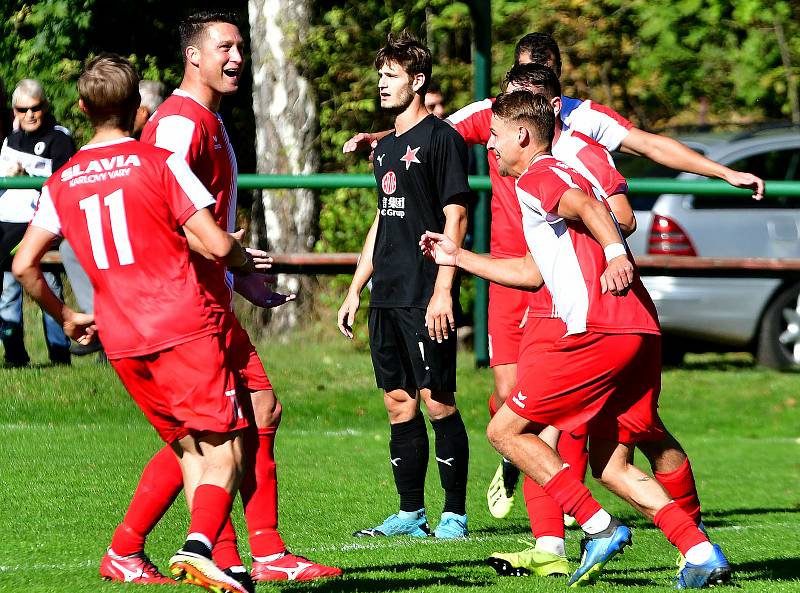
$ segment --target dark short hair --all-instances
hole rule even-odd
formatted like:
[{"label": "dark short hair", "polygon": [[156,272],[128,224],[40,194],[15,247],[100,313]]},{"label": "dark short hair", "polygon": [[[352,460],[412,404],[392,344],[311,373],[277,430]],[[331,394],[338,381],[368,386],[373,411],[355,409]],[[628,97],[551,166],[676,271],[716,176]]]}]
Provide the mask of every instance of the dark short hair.
[{"label": "dark short hair", "polygon": [[424,74],[425,81],[417,94],[425,95],[431,82],[432,59],[430,50],[407,31],[403,31],[397,38],[390,33],[387,38],[387,44],[377,52],[375,60],[375,68],[379,69],[388,63],[397,63],[412,77],[418,74]]},{"label": "dark short hair", "polygon": [[545,65],[552,61],[552,67],[557,76],[560,78],[562,65],[560,51],[557,43],[551,36],[545,33],[535,32],[524,35],[518,42],[515,48],[515,64],[518,64],[522,54],[529,54],[532,62]]},{"label": "dark short hair", "polygon": [[127,131],[131,130],[136,111],[140,103],[139,84],[139,76],[130,62],[123,57],[112,53],[105,53],[87,61],[77,83],[78,91],[91,122],[95,127],[100,126],[116,127]]},{"label": "dark short hair", "polygon": [[506,74],[503,86],[507,86],[512,83],[516,86],[532,90],[536,89],[540,94],[544,94],[548,100],[561,95],[561,86],[558,77],[552,69],[546,66],[535,63],[529,63],[525,64],[516,64]]},{"label": "dark short hair", "polygon": [[200,37],[208,26],[215,23],[227,23],[239,27],[240,19],[238,13],[230,11],[218,11],[210,10],[197,12],[189,16],[179,23],[179,29],[181,49],[182,54],[185,54],[186,49],[190,46],[197,45]]},{"label": "dark short hair", "polygon": [[553,108],[548,100],[542,95],[523,90],[519,90],[509,93],[500,93],[491,107],[493,115],[502,120],[522,123],[537,135],[539,141],[547,144],[548,148],[552,145],[555,127],[555,116]]}]

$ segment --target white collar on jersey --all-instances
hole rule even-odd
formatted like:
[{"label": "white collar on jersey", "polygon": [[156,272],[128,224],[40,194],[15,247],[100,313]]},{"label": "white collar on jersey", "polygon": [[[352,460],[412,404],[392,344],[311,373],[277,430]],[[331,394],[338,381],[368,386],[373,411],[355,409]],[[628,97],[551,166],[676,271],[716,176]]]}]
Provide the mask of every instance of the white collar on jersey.
[{"label": "white collar on jersey", "polygon": [[117,139],[103,142],[93,143],[87,144],[81,147],[80,150],[88,150],[97,148],[101,148],[131,141],[134,141],[134,139],[130,137],[124,137]]},{"label": "white collar on jersey", "polygon": [[187,92],[177,87],[172,94],[191,99],[199,105],[204,109],[215,115],[218,115],[209,109],[198,100],[194,96]]}]

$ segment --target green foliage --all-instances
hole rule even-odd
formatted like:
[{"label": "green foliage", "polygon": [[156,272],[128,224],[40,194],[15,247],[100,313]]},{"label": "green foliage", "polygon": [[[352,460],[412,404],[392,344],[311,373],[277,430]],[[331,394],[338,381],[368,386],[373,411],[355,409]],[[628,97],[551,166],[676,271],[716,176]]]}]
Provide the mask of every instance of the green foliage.
[{"label": "green foliage", "polygon": [[5,56],[0,62],[0,76],[6,85],[9,97],[17,81],[26,78],[35,78],[41,81],[50,100],[53,113],[58,121],[81,135],[85,120],[77,107],[77,92],[74,85],[80,71],[85,39],[91,23],[91,11],[95,0],[51,0],[39,2],[27,2],[11,0],[0,6],[0,55]]},{"label": "green foliage", "polygon": [[[103,52],[115,52],[130,58],[143,78],[162,81],[169,91],[179,84],[183,69],[179,48],[177,25],[180,19],[191,11],[219,6],[212,0],[184,0],[166,3],[159,0],[142,0],[122,2],[115,0],[5,0],[0,6],[0,75],[9,93],[21,78],[35,78],[41,81],[50,100],[57,121],[72,130],[78,144],[85,142],[90,134],[88,122],[78,108],[75,84],[85,59]],[[253,171],[255,167],[250,80],[245,78],[241,91],[224,102],[222,110],[233,142],[238,148],[240,167],[243,171]],[[226,7],[244,13],[246,9],[246,0],[232,0]]]}]

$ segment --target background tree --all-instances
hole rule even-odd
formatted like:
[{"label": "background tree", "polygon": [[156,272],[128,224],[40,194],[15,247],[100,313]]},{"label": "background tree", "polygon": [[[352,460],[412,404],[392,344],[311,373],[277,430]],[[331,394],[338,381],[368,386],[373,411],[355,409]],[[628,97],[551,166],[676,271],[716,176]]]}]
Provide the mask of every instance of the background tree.
[{"label": "background tree", "polygon": [[[249,15],[252,44],[253,100],[256,128],[257,173],[307,174],[317,172],[319,165],[318,145],[316,141],[318,127],[316,98],[309,81],[298,71],[297,62],[310,27],[310,12],[307,0],[281,0],[277,3],[265,0],[249,0]],[[319,208],[316,192],[309,190],[264,190],[256,193],[252,214],[252,236],[259,245],[270,251],[281,252],[307,252],[313,249],[316,239]],[[313,284],[308,276],[280,275],[278,291],[298,294],[298,300],[271,311],[271,328],[279,331],[295,325],[304,305],[309,305]]]}]

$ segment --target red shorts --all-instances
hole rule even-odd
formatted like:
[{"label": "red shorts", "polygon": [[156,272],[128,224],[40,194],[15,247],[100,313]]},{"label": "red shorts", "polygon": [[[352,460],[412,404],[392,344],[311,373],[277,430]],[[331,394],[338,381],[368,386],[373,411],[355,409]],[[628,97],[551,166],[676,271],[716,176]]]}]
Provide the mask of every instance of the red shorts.
[{"label": "red shorts", "polygon": [[237,384],[244,387],[251,392],[266,390],[271,390],[272,386],[257,352],[248,335],[233,313],[225,313],[218,322],[223,336],[228,365],[235,372]]},{"label": "red shorts", "polygon": [[529,293],[525,291],[505,287],[494,283],[489,284],[488,327],[489,356],[491,367],[508,364],[517,364],[519,357],[520,345],[524,331],[520,326],[528,305]]},{"label": "red shorts", "polygon": [[586,432],[590,435],[622,443],[633,443],[644,440],[659,440],[665,437],[665,431],[657,412],[660,388],[661,354],[661,337],[654,334],[606,334],[588,332],[557,339],[549,349],[542,349],[540,343],[521,353],[525,357],[524,372],[518,373],[519,381],[506,404],[515,413],[533,422],[555,426],[563,431],[572,432],[586,424]]},{"label": "red shorts", "polygon": [[110,360],[110,363],[137,404],[165,442],[171,443],[193,432],[205,432],[228,433],[244,428],[248,425],[237,397],[233,373],[226,366],[219,335],[208,335],[179,344],[171,348],[144,356]]}]

